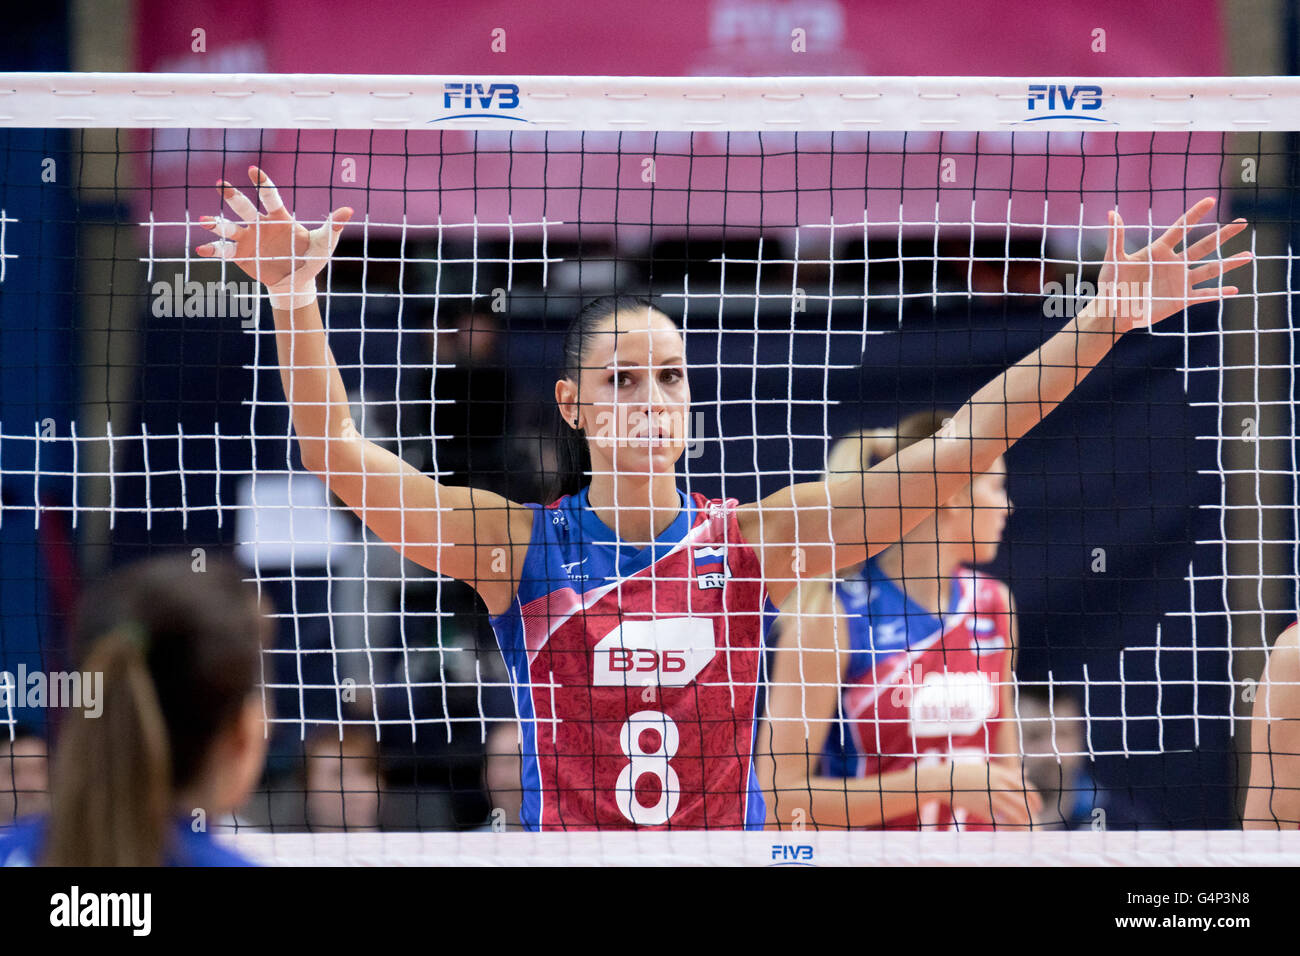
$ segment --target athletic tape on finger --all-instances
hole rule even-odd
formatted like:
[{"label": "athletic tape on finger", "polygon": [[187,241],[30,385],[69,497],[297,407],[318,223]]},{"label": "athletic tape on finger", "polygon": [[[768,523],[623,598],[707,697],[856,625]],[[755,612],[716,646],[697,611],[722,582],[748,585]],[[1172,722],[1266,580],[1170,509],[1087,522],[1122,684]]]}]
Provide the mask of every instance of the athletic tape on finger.
[{"label": "athletic tape on finger", "polygon": [[268,213],[276,212],[284,208],[283,202],[274,183],[263,174],[262,182],[257,187],[259,198]]},{"label": "athletic tape on finger", "polygon": [[233,239],[238,233],[239,225],[228,219],[223,216],[217,215],[209,226],[210,230],[218,236],[227,239]]},{"label": "athletic tape on finger", "polygon": [[257,209],[249,199],[233,187],[229,187],[228,193],[223,188],[223,197],[232,210],[246,223],[251,223],[257,220],[258,216]]}]

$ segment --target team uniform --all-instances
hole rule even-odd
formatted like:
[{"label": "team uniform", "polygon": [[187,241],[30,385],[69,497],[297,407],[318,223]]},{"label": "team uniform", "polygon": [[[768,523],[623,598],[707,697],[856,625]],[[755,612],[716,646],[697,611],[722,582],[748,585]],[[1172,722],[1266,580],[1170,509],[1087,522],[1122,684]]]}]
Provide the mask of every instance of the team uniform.
[{"label": "team uniform", "polygon": [[[944,760],[986,760],[998,751],[995,739],[1001,713],[1001,689],[1011,648],[1009,591],[1001,581],[968,569],[954,579],[942,620],[907,598],[901,589],[869,559],[857,574],[837,583],[836,592],[847,620],[849,651],[836,720],[831,724],[822,755],[822,773],[827,776],[867,777]],[[946,800],[928,799],[921,793],[918,813],[885,821],[884,829],[988,829],[992,820],[952,810]]]},{"label": "team uniform", "polygon": [[533,524],[516,600],[491,622],[511,678],[522,731],[522,823],[529,830],[662,828],[762,829],[767,814],[752,762],[759,675],[765,632],[776,611],[768,597],[757,554],[739,531],[735,499],[717,500],[681,493],[682,510],[672,524],[646,548],[623,542],[593,513],[585,489],[545,507],[533,504]]}]

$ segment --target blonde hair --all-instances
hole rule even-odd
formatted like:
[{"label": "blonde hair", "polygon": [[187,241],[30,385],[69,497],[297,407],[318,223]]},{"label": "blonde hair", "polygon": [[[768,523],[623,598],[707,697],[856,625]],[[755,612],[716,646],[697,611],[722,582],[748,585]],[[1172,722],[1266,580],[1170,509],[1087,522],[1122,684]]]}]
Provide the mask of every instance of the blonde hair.
[{"label": "blonde hair", "polygon": [[914,413],[900,420],[895,426],[873,429],[863,429],[848,433],[835,443],[828,454],[826,468],[826,478],[839,474],[857,474],[867,471],[890,458],[906,447],[932,436],[953,419],[954,413],[946,410],[934,409]]},{"label": "blonde hair", "polygon": [[[916,412],[903,418],[894,426],[872,429],[861,429],[848,433],[835,442],[827,455],[826,476],[828,480],[837,475],[861,474],[889,459],[908,446],[931,437],[953,419],[955,413],[940,408]],[[833,591],[838,572],[834,570],[825,576],[808,582],[805,591],[805,607],[828,608],[832,606]]]}]

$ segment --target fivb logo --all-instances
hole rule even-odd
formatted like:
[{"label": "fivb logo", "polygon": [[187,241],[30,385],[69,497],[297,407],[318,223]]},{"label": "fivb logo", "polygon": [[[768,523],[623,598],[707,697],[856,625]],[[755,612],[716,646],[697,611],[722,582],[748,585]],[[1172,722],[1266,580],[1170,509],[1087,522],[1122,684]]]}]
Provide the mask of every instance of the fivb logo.
[{"label": "fivb logo", "polygon": [[443,91],[443,107],[453,113],[435,119],[430,122],[469,118],[494,118],[528,122],[521,117],[510,115],[510,111],[518,109],[520,105],[520,92],[518,84],[508,83],[455,82],[446,82]]},{"label": "fivb logo", "polygon": [[1070,119],[1107,122],[1103,117],[1091,115],[1102,108],[1102,88],[1096,85],[1044,84],[1029,84],[1027,106],[1030,114],[1025,121],[1035,121],[1059,119]]},{"label": "fivb logo", "polygon": [[771,844],[771,866],[789,866],[793,865],[814,866],[814,846],[807,844],[792,845],[784,844]]}]

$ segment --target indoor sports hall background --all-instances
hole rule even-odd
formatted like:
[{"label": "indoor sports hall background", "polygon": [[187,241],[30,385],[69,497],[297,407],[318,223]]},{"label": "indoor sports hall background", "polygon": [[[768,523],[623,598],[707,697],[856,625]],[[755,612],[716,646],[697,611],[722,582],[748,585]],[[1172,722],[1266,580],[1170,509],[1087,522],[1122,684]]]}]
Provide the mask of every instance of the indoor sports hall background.
[{"label": "indoor sports hall background", "polygon": [[[220,212],[213,182],[259,164],[282,186],[289,207],[314,217],[347,202],[359,211],[331,267],[330,339],[366,435],[382,435],[411,463],[534,502],[555,466],[551,398],[564,326],[583,300],[617,289],[651,294],[684,323],[699,428],[684,479],[692,490],[745,499],[823,470],[827,439],[929,407],[954,407],[1062,324],[1044,311],[1042,292],[1101,256],[1096,227],[1117,203],[1137,234],[1166,225],[1203,194],[1218,198],[1217,222],[1247,215],[1257,226],[1264,271],[1242,281],[1249,303],[1203,307],[1123,343],[1068,401],[1007,456],[1014,511],[994,572],[1012,586],[1021,614],[1017,679],[1075,695],[1087,719],[1078,770],[1111,828],[1225,828],[1239,825],[1242,681],[1296,610],[1293,447],[1294,423],[1289,273],[1297,138],[1205,133],[725,133],[244,130],[0,130],[0,671],[64,666],[69,615],[84,580],[129,559],[165,550],[231,552],[271,595],[280,614],[266,681],[276,729],[265,782],[241,822],[284,829],[489,827],[507,784],[483,758],[491,730],[515,716],[493,637],[467,588],[443,584],[363,533],[297,460],[269,333],[222,293],[189,306],[190,283],[232,278],[193,258],[196,217]],[[1000,21],[955,2],[942,29],[916,23],[906,2],[861,5],[839,0],[715,0],[626,6],[559,27],[533,6],[410,3],[384,18],[352,5],[137,1],[115,28],[78,4],[25,10],[0,44],[0,70],[638,75],[912,75],[1187,76],[1269,71],[1241,61],[1229,16],[1212,0],[1182,4],[1176,43],[1140,5],[1108,2],[1044,13],[1039,3],[999,3]],[[47,708],[0,711],[0,733],[57,734]],[[790,24],[814,24],[815,56],[789,50]],[[495,58],[479,40],[504,23],[507,49]],[[342,768],[317,757],[339,753],[338,726],[348,725]],[[1109,40],[1103,56],[1086,39],[1100,23]],[[1295,72],[1295,49],[1281,49],[1277,72]],[[945,181],[942,159],[955,158],[962,175]],[[0,826],[14,802],[0,785]]]}]

